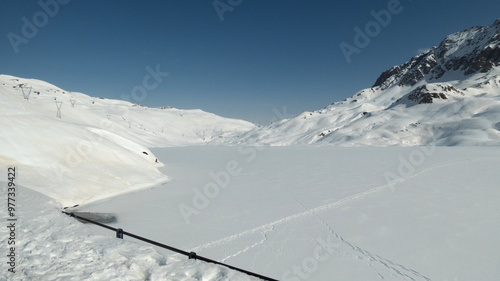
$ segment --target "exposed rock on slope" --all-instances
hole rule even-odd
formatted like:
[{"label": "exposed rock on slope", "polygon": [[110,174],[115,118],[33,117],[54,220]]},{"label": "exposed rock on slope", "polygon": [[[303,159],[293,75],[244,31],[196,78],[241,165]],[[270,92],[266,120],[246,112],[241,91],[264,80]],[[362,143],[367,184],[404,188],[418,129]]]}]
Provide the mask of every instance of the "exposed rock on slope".
[{"label": "exposed rock on slope", "polygon": [[436,80],[442,77],[446,73],[450,71],[461,71],[465,75],[469,75],[477,73],[486,73],[496,66],[500,66],[500,18],[493,25],[485,27],[474,27],[448,36],[437,46],[413,58],[408,62],[399,66],[395,66],[388,70],[382,73],[373,86],[385,89],[395,84],[403,86],[413,86],[418,82],[425,78],[429,81]]},{"label": "exposed rock on slope", "polygon": [[328,144],[346,146],[355,146],[368,145],[383,146],[400,145],[404,146],[434,144],[439,145],[500,145],[500,131],[497,125],[500,119],[500,19],[492,25],[484,27],[476,27],[447,36],[439,45],[413,58],[407,62],[383,72],[372,87],[361,91],[341,102],[336,102],[326,108],[312,112],[306,112],[296,117],[234,136],[222,142],[230,144],[284,145],[301,144]]}]

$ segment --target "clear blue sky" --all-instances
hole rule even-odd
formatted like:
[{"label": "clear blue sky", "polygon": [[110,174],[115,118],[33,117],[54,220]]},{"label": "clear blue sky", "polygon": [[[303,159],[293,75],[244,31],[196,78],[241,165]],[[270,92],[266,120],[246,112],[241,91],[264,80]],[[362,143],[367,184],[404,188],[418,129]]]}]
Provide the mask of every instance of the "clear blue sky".
[{"label": "clear blue sky", "polygon": [[[492,24],[500,15],[500,1],[482,0],[471,1],[401,0],[399,14],[392,14],[389,25],[371,31],[376,34],[368,44],[352,55],[349,64],[339,46],[343,41],[354,46],[355,26],[363,29],[374,19],[371,12],[386,9],[391,1],[356,0],[352,1],[312,0],[219,0],[232,8],[219,17],[212,0],[119,1],[73,0],[41,0],[49,6],[47,13],[37,1],[15,0],[0,0],[0,73],[45,80],[69,91],[78,91],[93,96],[119,99],[135,90],[141,104],[151,106],[169,105],[183,109],[199,108],[222,116],[239,118],[266,124],[273,118],[273,109],[280,111],[286,106],[288,115],[319,109],[350,96],[362,89],[372,86],[379,74],[390,67],[405,62],[421,50],[438,44],[446,35],[474,26]],[[148,72],[145,68],[157,69],[170,74],[159,82],[146,78],[146,97],[139,91]],[[36,32],[28,27],[23,18],[35,26]]]}]

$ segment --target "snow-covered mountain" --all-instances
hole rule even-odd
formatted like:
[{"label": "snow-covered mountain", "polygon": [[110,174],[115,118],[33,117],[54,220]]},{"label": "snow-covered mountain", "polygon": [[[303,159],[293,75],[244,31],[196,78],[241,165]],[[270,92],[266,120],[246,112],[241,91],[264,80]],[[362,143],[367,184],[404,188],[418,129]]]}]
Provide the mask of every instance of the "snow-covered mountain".
[{"label": "snow-covered mountain", "polygon": [[294,118],[281,121],[266,127],[257,127],[246,121],[224,118],[198,110],[182,110],[169,107],[149,108],[122,101],[97,98],[80,93],[66,91],[43,81],[0,75],[0,127],[0,162],[2,166],[12,164],[22,165],[24,185],[55,198],[65,206],[83,203],[165,182],[169,179],[157,169],[162,165],[148,148],[207,144],[282,145],[305,144],[328,144],[346,146],[408,146],[429,144],[444,145],[500,145],[500,19],[489,26],[472,28],[448,36],[440,44],[402,64],[383,72],[371,88],[362,90],[349,98],[313,112],[305,112]]},{"label": "snow-covered mountain", "polygon": [[[491,26],[467,30],[450,36],[440,45],[401,65],[384,72],[372,88],[361,91],[345,101],[260,129],[245,121],[223,118],[198,110],[180,110],[165,106],[153,109],[122,101],[102,99],[64,90],[43,81],[0,75],[0,165],[5,177],[0,178],[5,206],[15,199],[15,212],[0,211],[0,219],[6,222],[0,239],[10,262],[0,262],[3,280],[257,280],[225,267],[183,257],[162,249],[140,243],[127,236],[123,240],[114,238],[115,233],[90,225],[82,224],[60,212],[61,207],[81,204],[73,210],[116,214],[115,226],[148,238],[281,280],[363,280],[499,280],[500,246],[496,232],[500,226],[500,190],[496,188],[500,151],[495,147],[442,148],[438,147],[395,148],[281,147],[241,147],[193,146],[207,143],[288,145],[293,144],[386,145],[498,145],[500,141],[500,74],[498,45],[500,21]],[[117,195],[147,187],[152,189],[121,196]],[[15,167],[16,175],[7,177],[8,167]],[[17,272],[10,273],[13,258]],[[113,196],[101,202],[87,203]]]},{"label": "snow-covered mountain", "polygon": [[219,141],[229,144],[256,144],[279,145],[308,144],[329,144],[347,146],[362,146],[366,145],[385,146],[397,145],[406,146],[433,144],[446,146],[463,145],[500,145],[500,19],[489,26],[471,28],[448,36],[438,45],[418,55],[402,65],[395,66],[382,73],[371,88],[362,90],[349,98],[313,112],[305,112],[296,117],[227,138]]},{"label": "snow-covered mountain", "polygon": [[15,165],[21,172],[23,185],[55,198],[65,206],[83,203],[165,182],[169,178],[156,169],[162,165],[148,148],[205,144],[214,139],[232,133],[251,129],[254,125],[246,121],[224,118],[198,110],[183,110],[165,107],[155,109],[135,105],[129,102],[96,98],[80,93],[66,91],[40,80],[26,79],[0,74],[0,166]]}]

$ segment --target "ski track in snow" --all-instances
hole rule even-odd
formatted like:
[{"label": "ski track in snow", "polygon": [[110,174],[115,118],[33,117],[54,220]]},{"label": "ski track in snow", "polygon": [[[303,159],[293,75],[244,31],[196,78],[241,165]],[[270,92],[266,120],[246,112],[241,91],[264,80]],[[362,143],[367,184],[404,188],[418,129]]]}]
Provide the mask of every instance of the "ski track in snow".
[{"label": "ski track in snow", "polygon": [[[380,271],[387,270],[391,272],[393,277],[402,277],[406,280],[407,278],[411,280],[416,281],[416,279],[410,275],[416,276],[425,280],[430,281],[430,279],[424,276],[418,272],[414,270],[408,268],[402,265],[381,257],[378,255],[374,254],[369,251],[351,243],[346,240],[339,234],[325,221],[321,217],[316,214],[314,215],[322,224],[328,231],[331,234],[342,244],[347,246],[350,250],[356,252],[354,253],[350,253],[341,251],[338,249],[339,247],[336,248],[337,252],[353,256],[363,261],[370,267],[375,270],[377,274],[381,279],[385,279]],[[299,204],[303,209],[307,210],[307,208],[300,202],[297,200],[293,200]],[[383,267],[380,269],[373,265],[372,263],[377,263]],[[362,256],[360,256],[355,253],[361,254]],[[361,258],[363,256],[366,258]]]},{"label": "ski track in snow", "polygon": [[319,212],[322,212],[334,208],[351,201],[364,197],[373,193],[381,191],[389,187],[395,183],[399,183],[401,181],[396,181],[391,183],[373,188],[367,191],[356,194],[342,199],[332,203],[327,204],[302,212],[292,215],[286,217],[276,221],[266,224],[260,226],[237,234],[231,235],[221,239],[202,245],[196,247],[191,250],[201,250],[209,248],[229,242],[236,239],[241,238],[260,231],[264,230],[298,219],[309,216],[314,215]]},{"label": "ski track in snow", "polygon": [[250,246],[249,246],[242,250],[232,255],[230,255],[222,259],[222,262],[225,262],[229,259],[237,256],[244,253],[253,248],[259,245],[261,245],[265,243],[268,239],[266,233],[274,230],[273,227],[271,228],[266,230],[261,233],[263,237],[261,241],[257,242]]},{"label": "ski track in snow", "polygon": [[382,190],[388,187],[390,185],[382,185],[384,186],[377,187],[364,192],[353,195],[332,203],[327,204],[302,212],[292,215],[270,223],[266,224],[260,226],[237,234],[231,235],[221,239],[193,248],[192,250],[195,251],[201,250],[214,247],[214,246],[221,245],[239,238],[241,238],[257,232],[266,230],[274,227],[294,220],[313,215],[319,212],[325,211],[339,206],[343,204],[360,198],[365,196]]},{"label": "ski track in snow", "polygon": [[[429,281],[432,280],[420,273],[403,265],[397,263],[383,258],[348,242],[331,228],[327,223],[317,216],[317,214],[340,206],[347,203],[390,188],[394,192],[394,185],[407,181],[431,170],[465,162],[478,161],[493,157],[482,157],[484,158],[462,160],[460,161],[451,161],[426,168],[406,178],[401,178],[393,181],[347,197],[334,202],[288,216],[270,223],[216,240],[193,248],[192,251],[198,251],[226,244],[234,240],[242,238],[258,232],[264,237],[261,241],[255,243],[234,254],[225,257],[222,261],[225,262],[229,259],[240,255],[257,246],[267,242],[266,232],[274,231],[276,226],[310,216],[316,216],[334,237],[353,251],[362,255],[368,258],[368,265],[376,270],[379,277],[385,279],[370,262],[377,262],[383,269],[391,271],[393,276],[402,278],[405,280],[425,280]],[[340,253],[348,255],[354,254],[345,252],[335,249]],[[305,208],[301,203],[295,200],[298,203]]]},{"label": "ski track in snow", "polygon": [[356,257],[365,261],[367,265],[375,270],[377,274],[381,279],[385,279],[376,266],[372,265],[372,262],[382,265],[382,270],[388,270],[392,272],[394,277],[401,277],[405,279],[409,279],[415,281],[419,278],[429,281],[432,280],[425,276],[414,270],[397,263],[374,254],[367,250],[353,244],[347,241],[332,228],[329,224],[319,217],[320,216],[315,215],[316,218],[321,221],[321,222],[333,236],[343,244],[349,247],[353,251],[362,255],[368,259],[363,259],[362,257],[355,254],[350,254],[356,256]]}]

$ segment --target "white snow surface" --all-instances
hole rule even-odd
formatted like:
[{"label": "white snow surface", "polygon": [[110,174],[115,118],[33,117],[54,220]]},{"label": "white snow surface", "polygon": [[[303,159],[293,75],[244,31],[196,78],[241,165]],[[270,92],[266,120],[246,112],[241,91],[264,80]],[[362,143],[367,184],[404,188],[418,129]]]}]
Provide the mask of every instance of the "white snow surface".
[{"label": "white snow surface", "polygon": [[[158,146],[177,146],[203,144],[215,138],[222,137],[227,134],[251,129],[254,125],[246,121],[223,118],[200,110],[156,109],[139,106],[123,101],[94,98],[81,93],[69,92],[43,81],[0,74],[0,168],[5,169],[6,165],[21,165],[25,186],[54,198],[66,206],[86,203],[123,193],[141,189],[170,180],[157,169],[163,165],[148,148]],[[61,102],[61,118],[57,117],[57,102]]]},{"label": "white snow surface", "polygon": [[[356,148],[296,146],[290,147],[236,147],[195,146],[171,148],[156,148],[151,150],[166,165],[158,169],[171,177],[169,182],[149,189],[127,194],[81,206],[76,210],[116,214],[118,220],[110,225],[154,240],[280,280],[497,280],[500,276],[500,239],[497,233],[500,228],[500,190],[498,186],[498,167],[500,163],[500,151],[495,147],[426,147]],[[80,223],[60,213],[61,205],[34,191],[20,187],[18,193],[18,273],[6,277],[13,280],[256,280],[226,268],[194,261],[160,248],[156,248],[130,238],[116,239],[113,232],[96,226]],[[5,253],[6,235],[2,226],[1,250]],[[196,212],[185,214],[181,209],[191,206]],[[18,176],[19,185],[24,181],[21,169]],[[7,265],[2,261],[0,268],[3,275]]]},{"label": "white snow surface", "polygon": [[[498,167],[500,163],[500,71],[498,65],[485,72],[467,76],[461,71],[448,71],[437,80],[428,74],[411,86],[397,83],[401,73],[390,77],[383,86],[362,90],[344,101],[263,127],[258,127],[246,121],[224,118],[198,110],[184,110],[167,107],[149,108],[123,101],[103,99],[64,90],[43,81],[0,75],[0,169],[5,175],[0,179],[2,203],[7,206],[7,168],[16,167],[16,273],[7,272],[8,235],[6,209],[0,215],[5,224],[0,230],[1,244],[0,280],[256,280],[246,275],[223,267],[196,261],[127,237],[123,240],[114,238],[115,233],[93,225],[83,224],[63,214],[60,210],[108,213],[119,218],[111,225],[150,239],[280,280],[500,280],[500,235],[500,190],[498,186]],[[482,50],[495,33],[477,27],[446,37],[446,58],[458,57]]]},{"label": "white snow surface", "polygon": [[[0,280],[93,280],[97,281],[108,280],[177,280],[181,281],[196,280],[253,280],[246,275],[220,266],[207,264],[197,261],[179,258],[173,256],[167,257],[149,246],[140,245],[135,242],[113,238],[115,236],[96,234],[95,230],[60,212],[61,204],[42,194],[27,188],[18,186],[16,194],[17,214],[15,247],[16,251],[16,262],[15,273],[8,272],[7,257],[7,236],[6,225],[0,230],[2,258]],[[6,194],[2,189],[2,205],[7,206]],[[6,223],[6,212],[1,212],[1,221]],[[2,186],[6,186],[6,182],[1,182]]]}]

